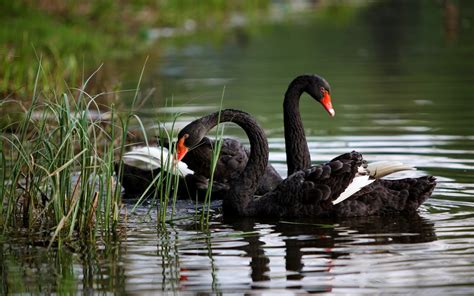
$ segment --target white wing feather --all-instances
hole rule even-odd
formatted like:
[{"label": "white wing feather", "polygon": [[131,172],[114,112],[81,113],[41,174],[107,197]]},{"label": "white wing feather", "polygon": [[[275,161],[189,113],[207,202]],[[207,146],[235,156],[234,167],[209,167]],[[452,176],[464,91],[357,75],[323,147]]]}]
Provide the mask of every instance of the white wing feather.
[{"label": "white wing feather", "polygon": [[381,178],[390,174],[401,171],[408,170],[412,170],[416,169],[413,166],[407,165],[397,161],[381,161],[368,164],[367,168],[359,167],[358,173],[363,175],[356,176],[351,183],[340,196],[333,201],[334,206],[335,205],[345,200],[362,189],[364,187],[370,184],[375,181],[375,179]]},{"label": "white wing feather", "polygon": [[371,176],[377,179],[381,178],[390,174],[401,171],[410,170],[415,170],[414,166],[409,165],[396,161],[380,161],[378,162],[373,162],[368,164],[367,169],[369,171]]},{"label": "white wing feather", "polygon": [[194,172],[188,168],[187,164],[181,161],[176,162],[173,156],[173,154],[169,153],[167,148],[163,147],[140,147],[124,154],[123,159],[125,164],[146,170],[153,170],[159,168],[174,174],[179,174],[184,176],[190,174],[194,174]]},{"label": "white wing feather", "polygon": [[369,179],[370,175],[366,175],[362,176],[358,176],[353,179],[353,180],[345,190],[346,191],[342,192],[340,196],[332,202],[335,205],[345,200],[362,189],[364,187],[370,184],[376,180],[372,179]]}]

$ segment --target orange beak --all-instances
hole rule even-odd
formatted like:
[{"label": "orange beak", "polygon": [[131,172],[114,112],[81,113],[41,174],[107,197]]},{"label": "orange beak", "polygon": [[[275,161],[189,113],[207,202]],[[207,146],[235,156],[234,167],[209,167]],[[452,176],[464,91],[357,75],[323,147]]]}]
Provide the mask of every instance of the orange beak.
[{"label": "orange beak", "polygon": [[320,101],[323,106],[330,115],[332,117],[336,116],[335,115],[335,111],[332,105],[331,98],[329,94],[329,92],[325,91],[324,94],[324,96],[321,101]]},{"label": "orange beak", "polygon": [[176,151],[177,149],[177,160],[180,161],[181,161],[184,156],[185,156],[188,151],[188,149],[185,145],[184,142],[186,138],[190,135],[186,134],[178,140],[177,146]]}]

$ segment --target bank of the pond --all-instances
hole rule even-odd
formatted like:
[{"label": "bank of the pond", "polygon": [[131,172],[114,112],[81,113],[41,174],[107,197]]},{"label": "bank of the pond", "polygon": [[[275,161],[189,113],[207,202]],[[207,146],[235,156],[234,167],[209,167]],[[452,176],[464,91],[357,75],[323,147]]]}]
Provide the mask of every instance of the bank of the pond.
[{"label": "bank of the pond", "polygon": [[[148,47],[152,38],[165,37],[171,32],[193,31],[201,27],[213,27],[224,28],[220,24],[228,22],[232,15],[237,13],[254,17],[267,6],[268,0],[263,0],[248,2],[234,1],[158,1],[147,3],[143,1],[131,0],[117,2],[109,0],[94,1],[90,0],[80,2],[48,0],[38,1],[1,1],[0,6],[0,41],[3,45],[0,49],[0,96],[5,97],[28,98],[32,94],[35,81],[36,65],[40,59],[44,71],[49,76],[42,86],[61,92],[67,90],[61,86],[64,80],[70,85],[77,85],[94,71],[100,63],[113,58],[126,58]],[[106,73],[95,77],[96,82],[91,87],[111,89],[116,88],[120,81],[109,77],[117,74]]]}]

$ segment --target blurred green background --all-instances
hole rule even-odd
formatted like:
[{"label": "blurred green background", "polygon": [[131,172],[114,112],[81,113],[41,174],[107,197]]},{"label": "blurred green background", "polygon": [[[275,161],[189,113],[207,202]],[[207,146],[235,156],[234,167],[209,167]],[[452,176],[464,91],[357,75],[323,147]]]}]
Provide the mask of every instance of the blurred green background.
[{"label": "blurred green background", "polygon": [[55,88],[61,85],[63,80],[73,84],[80,82],[82,77],[92,73],[95,68],[105,61],[121,58],[126,58],[149,47],[153,28],[183,28],[190,30],[205,28],[219,29],[221,24],[227,21],[231,13],[237,12],[254,17],[268,7],[268,0],[246,1],[230,0],[197,1],[187,0],[170,1],[162,0],[124,0],[120,1],[108,0],[88,0],[84,1],[62,0],[19,0],[19,1],[0,1],[0,94],[24,97],[30,95],[33,87],[39,59],[45,72],[49,74],[48,81],[44,81],[43,87]]},{"label": "blurred green background", "polygon": [[[27,103],[33,91],[39,60],[42,66],[39,88],[44,92],[61,93],[72,87],[78,87],[94,72],[86,90],[91,93],[99,93],[103,104],[120,103],[125,107],[130,104],[143,66],[147,59],[141,97],[148,97],[141,110],[143,116],[153,117],[166,105],[188,106],[187,112],[195,116],[216,108],[224,91],[224,106],[244,109],[260,117],[270,133],[281,136],[281,100],[287,85],[295,76],[304,73],[317,73],[324,76],[333,87],[333,96],[336,109],[344,112],[321,129],[315,120],[306,126],[310,135],[343,133],[340,119],[347,123],[361,121],[371,126],[370,116],[399,112],[416,112],[433,119],[433,112],[443,121],[426,123],[431,127],[452,133],[469,134],[472,118],[467,114],[474,106],[469,94],[473,92],[474,12],[473,0],[457,0],[311,1],[260,0],[256,1],[192,1],[188,0],[122,1],[101,0],[97,1],[24,0],[0,2],[0,93],[3,98],[19,98]],[[302,114],[308,117],[314,112],[310,100],[302,100]],[[358,105],[365,106],[364,114],[351,117]],[[374,131],[360,128],[352,132],[370,133]],[[383,133],[395,133],[389,124]],[[463,123],[455,126],[454,116]]]}]

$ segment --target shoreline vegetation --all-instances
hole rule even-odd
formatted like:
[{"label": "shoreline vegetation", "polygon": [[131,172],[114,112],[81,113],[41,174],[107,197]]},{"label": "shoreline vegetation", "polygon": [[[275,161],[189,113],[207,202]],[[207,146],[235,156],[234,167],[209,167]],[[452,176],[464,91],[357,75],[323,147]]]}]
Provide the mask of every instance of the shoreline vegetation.
[{"label": "shoreline vegetation", "polygon": [[[256,18],[268,5],[269,0],[249,1],[193,1],[189,0],[167,1],[153,1],[131,0],[124,1],[102,0],[95,1],[45,0],[36,1],[27,0],[3,1],[0,5],[0,41],[3,45],[0,49],[0,96],[24,99],[30,97],[33,90],[37,61],[41,59],[42,67],[49,77],[43,86],[61,92],[66,91],[62,87],[64,80],[69,85],[79,85],[83,77],[89,77],[96,67],[106,60],[128,57],[146,49],[157,38],[170,36],[175,32],[190,32],[204,28],[212,28],[224,23],[237,13]],[[90,83],[88,91],[96,91],[99,86],[104,87],[104,83]],[[105,87],[109,90],[117,86],[109,83]],[[95,80],[103,78],[96,74]]]},{"label": "shoreline vegetation", "polygon": [[[123,111],[120,95],[120,81],[110,85],[97,80],[104,79],[97,65],[107,59],[125,57],[147,47],[147,32],[152,32],[151,28],[170,27],[211,26],[227,17],[233,12],[257,13],[268,4],[265,0],[252,2],[226,1],[193,2],[189,1],[157,1],[150,4],[145,1],[123,1],[119,3],[109,0],[79,2],[54,0],[30,1],[3,1],[0,5],[1,43],[0,108],[5,116],[0,121],[1,136],[0,147],[0,229],[3,234],[19,232],[31,234],[45,233],[48,243],[68,241],[78,237],[103,238],[116,235],[118,222],[125,214],[122,208],[120,188],[115,181],[114,164],[123,154],[128,143],[128,125],[130,120],[141,121],[132,111],[141,95],[139,82],[129,111]],[[165,199],[158,197],[157,204],[168,204],[169,198],[176,198],[167,190]],[[161,222],[170,221],[163,210]],[[144,126],[140,124],[145,138]]]},{"label": "shoreline vegetation", "polygon": [[[114,234],[121,214],[120,188],[117,183],[114,174],[114,165],[117,155],[120,157],[124,150],[127,127],[131,114],[127,117],[119,116],[115,105],[100,107],[96,100],[100,95],[95,96],[87,93],[85,89],[92,76],[78,88],[58,95],[41,89],[43,82],[43,71],[41,61],[36,73],[32,99],[28,107],[11,132],[2,134],[0,144],[0,211],[1,215],[0,224],[3,234],[21,230],[31,235],[41,233],[45,234],[50,246],[57,239],[61,241],[78,237],[95,238],[99,233],[102,238]],[[19,101],[7,100],[3,104],[15,104]]]},{"label": "shoreline vegetation", "polygon": [[[129,147],[137,144],[150,145],[147,134],[151,131],[146,130],[140,118],[134,111],[146,98],[141,98],[140,87],[145,65],[142,69],[131,107],[127,112],[119,111],[117,105],[103,106],[98,100],[102,94],[92,95],[85,91],[93,76],[89,77],[80,87],[61,94],[41,90],[43,70],[40,63],[37,71],[31,104],[22,117],[9,132],[2,132],[0,140],[0,230],[2,234],[16,233],[21,232],[48,242],[50,247],[55,242],[70,242],[77,238],[90,239],[116,237],[120,232],[120,224],[127,219],[127,213],[122,202],[122,190],[119,182],[122,172],[122,156]],[[169,171],[158,174],[154,180],[153,192],[151,186],[137,199],[132,211],[146,199],[149,206],[158,206],[157,217],[158,227],[183,218],[175,215],[176,196],[179,179],[175,177],[176,172]],[[212,184],[206,195],[206,200],[199,209],[196,204],[196,215],[187,217],[198,222],[203,229],[208,228]],[[174,126],[168,131],[161,119],[157,117],[158,127],[152,130],[161,143],[170,143],[167,149],[173,152],[175,143]],[[140,126],[139,135],[131,135],[129,127],[131,122]],[[213,172],[220,149],[218,145],[213,156],[212,172]],[[180,114],[169,114],[173,124]],[[16,100],[5,100],[2,104],[18,104]],[[215,135],[218,140],[223,138],[222,132]],[[162,119],[169,123],[170,117]]]}]

